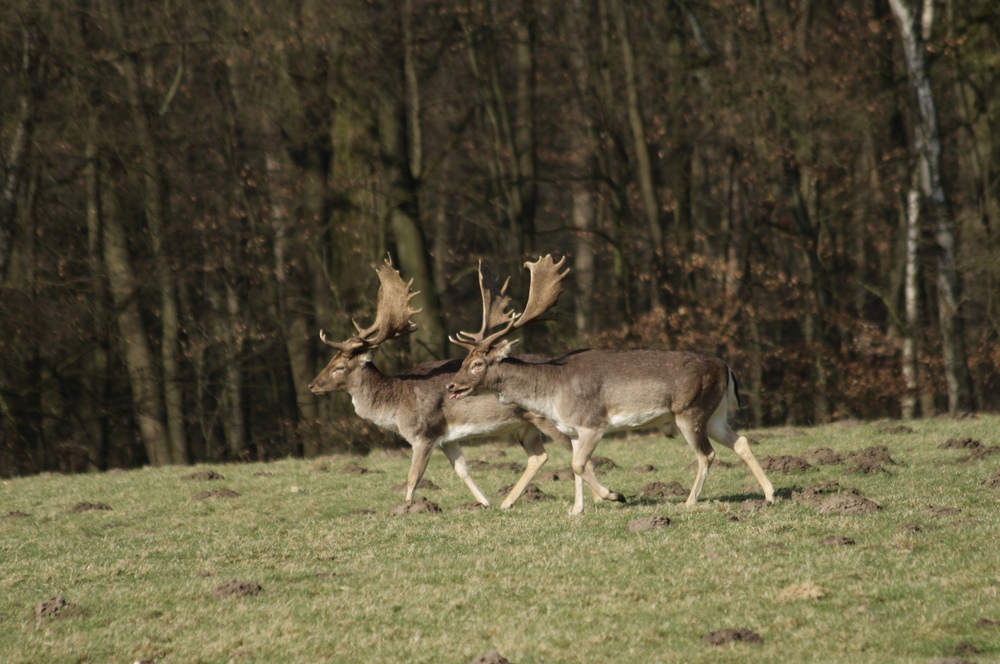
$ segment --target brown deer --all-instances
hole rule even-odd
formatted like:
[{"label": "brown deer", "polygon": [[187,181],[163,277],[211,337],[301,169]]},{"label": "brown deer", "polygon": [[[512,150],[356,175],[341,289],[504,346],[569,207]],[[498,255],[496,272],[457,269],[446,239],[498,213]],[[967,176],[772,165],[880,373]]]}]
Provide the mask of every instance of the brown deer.
[{"label": "brown deer", "polygon": [[506,291],[509,279],[499,291],[491,274],[483,278],[484,266],[480,265],[481,292],[484,304],[484,327],[476,334],[461,332],[450,340],[469,352],[448,388],[452,400],[460,400],[481,392],[494,392],[503,403],[513,403],[550,420],[573,440],[572,468],[577,477],[572,515],[583,512],[582,478],[600,498],[624,502],[624,497],[606,491],[597,483],[589,462],[598,442],[606,432],[666,426],[674,422],[696,455],[698,468],[686,505],[695,505],[715,455],[710,438],[734,450],[750,468],[769,503],[773,503],[773,487],[756,460],[745,436],[738,436],[728,424],[729,412],[739,406],[737,382],[731,369],[721,360],[697,353],[656,350],[577,350],[546,362],[528,363],[507,355],[515,342],[504,339],[507,334],[536,319],[554,307],[562,290],[561,282],[569,270],[559,273],[565,259],[555,263],[550,255],[524,265],[530,272],[529,297],[522,314],[506,310],[511,303]]},{"label": "brown deer", "polygon": [[[446,386],[462,363],[458,360],[425,363],[396,376],[385,376],[372,362],[373,354],[382,343],[404,336],[417,328],[410,318],[421,311],[410,308],[410,301],[419,292],[410,292],[412,281],[405,283],[388,259],[376,271],[380,280],[375,322],[366,329],[353,322],[359,333],[342,342],[333,342],[320,330],[320,339],[339,352],[308,386],[315,395],[344,390],[350,394],[357,415],[385,429],[401,435],[412,447],[411,464],[407,479],[406,502],[412,501],[416,487],[425,471],[434,448],[440,446],[454,469],[481,505],[489,506],[489,502],[471,478],[459,441],[513,433],[528,456],[527,468],[500,506],[505,509],[512,506],[547,459],[542,440],[542,432],[571,449],[569,439],[547,420],[512,404],[502,404],[493,396],[485,395],[459,401],[446,398]],[[528,356],[523,361],[547,359]]]}]

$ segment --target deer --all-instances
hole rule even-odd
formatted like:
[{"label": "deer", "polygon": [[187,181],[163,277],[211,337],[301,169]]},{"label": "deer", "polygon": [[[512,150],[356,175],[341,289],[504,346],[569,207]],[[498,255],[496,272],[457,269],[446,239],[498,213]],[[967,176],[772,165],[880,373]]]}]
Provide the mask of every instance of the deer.
[{"label": "deer", "polygon": [[583,513],[583,481],[602,499],[625,502],[623,495],[605,491],[596,481],[590,459],[600,439],[609,432],[675,425],[695,454],[698,469],[685,506],[695,506],[715,456],[711,439],[731,449],[745,462],[763,490],[767,503],[774,503],[774,489],[754,456],[747,438],[736,434],[729,424],[729,417],[739,406],[738,384],[733,370],[720,359],[695,352],[646,349],[622,350],[580,349],[546,361],[528,363],[508,355],[517,341],[505,337],[530,322],[541,320],[557,303],[568,268],[560,273],[565,257],[557,263],[548,255],[523,265],[530,271],[529,293],[524,309],[516,314],[507,293],[509,279],[497,290],[495,277],[481,275],[486,268],[480,263],[480,277],[484,314],[482,329],[477,333],[460,332],[449,340],[469,352],[448,388],[450,400],[459,401],[487,393],[495,394],[501,403],[514,404],[554,422],[558,429],[571,437],[575,493],[570,516]]},{"label": "deer", "polygon": [[[471,478],[459,441],[513,434],[528,456],[527,468],[500,505],[504,509],[511,508],[547,460],[542,433],[571,450],[571,441],[548,420],[515,405],[500,403],[494,396],[482,395],[459,401],[446,399],[445,388],[461,365],[460,359],[424,363],[396,376],[384,375],[373,363],[373,355],[382,344],[413,332],[418,327],[410,318],[421,311],[412,309],[411,301],[420,291],[412,292],[412,279],[406,284],[389,259],[376,270],[380,283],[377,299],[375,321],[365,329],[352,319],[358,333],[341,342],[332,341],[322,329],[319,333],[320,340],[338,352],[308,386],[316,396],[332,392],[349,392],[356,415],[400,436],[412,447],[411,463],[407,478],[405,501],[410,504],[435,447],[441,447],[455,471],[481,506],[490,507],[489,501]],[[540,356],[524,356],[522,361],[528,362],[548,359]]]}]

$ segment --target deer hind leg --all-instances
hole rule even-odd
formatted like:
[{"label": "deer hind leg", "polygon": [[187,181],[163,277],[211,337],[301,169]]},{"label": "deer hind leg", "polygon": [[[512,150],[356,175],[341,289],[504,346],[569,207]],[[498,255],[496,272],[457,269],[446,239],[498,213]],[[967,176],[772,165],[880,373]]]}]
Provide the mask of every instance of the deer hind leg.
[{"label": "deer hind leg", "polygon": [[411,465],[408,473],[406,495],[405,499],[407,503],[412,502],[416,488],[423,476],[425,472],[434,446],[428,442],[419,442],[415,443],[411,443],[412,447]]},{"label": "deer hind leg", "polygon": [[619,493],[611,492],[600,484],[596,477],[593,465],[590,459],[597,445],[603,434],[603,429],[597,430],[579,430],[577,438],[573,439],[573,449],[572,468],[575,475],[574,505],[569,512],[571,516],[583,513],[583,482],[587,483],[595,495],[601,499],[619,502],[625,502],[625,497]]},{"label": "deer hind leg", "polygon": [[463,481],[472,493],[476,500],[482,505],[486,507],[490,506],[489,501],[474,482],[468,470],[467,464],[461,448],[459,444],[455,442],[450,442],[442,445],[443,450],[456,473]]},{"label": "deer hind leg", "polygon": [[715,453],[707,436],[704,425],[698,422],[679,417],[676,421],[677,427],[689,445],[695,453],[697,462],[697,472],[689,496],[685,504],[689,507],[693,507],[696,503],[715,457]]},{"label": "deer hind leg", "polygon": [[501,504],[501,509],[508,509],[512,507],[542,466],[546,463],[547,457],[540,432],[537,428],[532,427],[521,430],[517,435],[518,440],[528,457],[527,465],[524,473],[505,498]]},{"label": "deer hind leg", "polygon": [[741,436],[735,433],[728,423],[725,412],[720,408],[708,423],[708,434],[712,439],[727,446],[739,455],[749,468],[764,492],[765,500],[769,503],[774,504],[774,490],[772,485],[751,450],[749,442],[745,436]]}]

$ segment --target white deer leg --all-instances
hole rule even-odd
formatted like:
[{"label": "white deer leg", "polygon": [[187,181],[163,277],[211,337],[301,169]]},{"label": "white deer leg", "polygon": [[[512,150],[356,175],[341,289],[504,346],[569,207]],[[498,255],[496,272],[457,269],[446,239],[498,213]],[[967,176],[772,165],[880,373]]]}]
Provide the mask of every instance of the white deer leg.
[{"label": "white deer leg", "polygon": [[603,433],[603,429],[578,431],[578,437],[573,440],[573,451],[572,468],[575,475],[575,488],[574,505],[570,512],[570,516],[580,514],[583,510],[583,495],[582,482],[586,482],[594,493],[603,499],[621,502],[625,502],[624,495],[609,491],[598,482],[590,459]]},{"label": "white deer leg", "polygon": [[412,502],[415,490],[427,467],[431,453],[433,450],[433,445],[426,442],[412,443],[412,450],[411,465],[408,473],[406,495],[405,499],[407,503]]},{"label": "white deer leg", "polygon": [[764,493],[765,499],[768,503],[774,504],[774,490],[772,485],[750,449],[749,442],[746,437],[736,434],[729,425],[724,416],[720,417],[718,413],[709,422],[709,436],[716,441],[725,445],[738,454],[748,466]]},{"label": "white deer leg", "polygon": [[476,500],[481,504],[486,507],[490,505],[489,501],[474,482],[469,473],[467,465],[461,448],[455,441],[441,445],[443,450],[456,473],[463,481],[472,493]]},{"label": "white deer leg", "polygon": [[521,477],[508,494],[501,504],[501,509],[510,509],[521,495],[542,466],[546,463],[547,457],[540,433],[537,429],[532,428],[518,434],[518,440],[528,457],[527,466]]},{"label": "white deer leg", "polygon": [[694,452],[696,456],[698,468],[689,496],[685,504],[689,508],[696,504],[712,463],[715,457],[715,453],[703,427],[686,419],[678,418],[676,423],[679,430]]}]

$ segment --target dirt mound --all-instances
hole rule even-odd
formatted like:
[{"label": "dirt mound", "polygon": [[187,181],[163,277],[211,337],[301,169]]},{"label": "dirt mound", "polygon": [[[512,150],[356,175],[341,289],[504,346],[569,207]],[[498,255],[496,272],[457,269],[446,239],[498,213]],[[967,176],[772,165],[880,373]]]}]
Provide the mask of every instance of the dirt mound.
[{"label": "dirt mound", "polygon": [[914,429],[905,425],[894,425],[896,426],[883,427],[879,429],[879,432],[883,434],[897,435],[902,434],[910,434],[914,433]]},{"label": "dirt mound", "polygon": [[685,498],[691,492],[675,481],[665,484],[662,482],[656,481],[645,485],[640,492],[640,498],[654,498],[661,499],[680,496]]},{"label": "dirt mound", "polygon": [[491,463],[483,460],[477,459],[466,459],[467,468],[471,471],[486,470],[492,467]]},{"label": "dirt mound", "polygon": [[567,468],[559,469],[539,474],[535,476],[536,481],[572,481],[574,478],[574,474],[571,468]]},{"label": "dirt mound", "polygon": [[883,510],[882,506],[856,493],[839,493],[826,498],[817,508],[818,512],[824,514],[830,513],[853,514],[871,514]]},{"label": "dirt mound", "polygon": [[4,515],[4,518],[22,518],[29,517],[30,514],[15,510],[16,511],[11,511]]},{"label": "dirt mound", "polygon": [[1000,446],[992,446],[988,447],[983,447],[973,448],[971,453],[958,459],[957,458],[957,463],[967,463],[969,462],[983,459],[1000,452]]},{"label": "dirt mound", "polygon": [[501,470],[519,473],[523,473],[525,469],[525,465],[515,462],[496,462],[488,464],[487,468],[494,470]]},{"label": "dirt mound", "polygon": [[487,509],[486,507],[480,503],[476,502],[470,502],[454,507],[449,510],[451,512],[458,512],[477,511]]},{"label": "dirt mound", "polygon": [[982,447],[980,441],[968,437],[966,438],[950,438],[937,447],[940,449],[973,449]]},{"label": "dirt mound", "polygon": [[[415,488],[415,490],[427,490],[436,491],[441,490],[439,486],[428,480],[422,478]],[[391,490],[398,491],[404,491],[408,488],[406,482],[395,485]]]},{"label": "dirt mound", "polygon": [[256,478],[271,477],[276,475],[276,473],[268,471],[257,471],[259,472],[254,472],[252,476]]},{"label": "dirt mound", "polygon": [[869,462],[881,464],[884,463],[895,465],[896,463],[891,456],[888,447],[882,446],[873,446],[847,455],[844,461],[851,462]]},{"label": "dirt mound", "polygon": [[82,615],[86,612],[77,605],[67,602],[63,596],[59,595],[38,604],[35,610],[35,617],[41,619],[68,618]]},{"label": "dirt mound", "polygon": [[498,449],[491,450],[486,450],[482,452],[483,456],[488,457],[497,457],[502,458],[507,456],[506,450]]},{"label": "dirt mound", "polygon": [[591,461],[595,469],[606,470],[614,469],[618,468],[617,464],[609,458],[605,457],[591,456]]},{"label": "dirt mound", "polygon": [[497,651],[492,651],[477,656],[472,660],[470,664],[512,664],[506,658]]},{"label": "dirt mound", "polygon": [[[547,494],[540,490],[534,482],[528,484],[524,491],[521,495],[518,500],[532,502],[530,501],[551,500],[555,498],[551,495]],[[506,496],[513,489],[514,485],[502,486],[498,491],[498,495]]]},{"label": "dirt mound", "polygon": [[72,512],[78,513],[95,510],[102,511],[112,510],[112,508],[104,503],[78,502],[72,508]]},{"label": "dirt mound", "polygon": [[850,464],[845,471],[858,474],[888,473],[889,471],[882,464],[888,464],[895,465],[896,463],[892,458],[887,447],[883,446],[873,446],[847,455],[844,460]]},{"label": "dirt mound", "polygon": [[237,497],[241,494],[227,488],[225,488],[198,492],[193,495],[191,499],[198,501],[209,499],[221,498],[225,499]]},{"label": "dirt mound", "polygon": [[[711,468],[716,470],[721,469],[729,469],[735,467],[733,463],[717,457],[712,464]],[[697,461],[692,461],[686,468],[690,470],[697,470],[698,466]]]},{"label": "dirt mound", "polygon": [[724,645],[730,643],[737,642],[753,644],[762,644],[763,640],[761,636],[751,630],[744,628],[730,628],[712,632],[704,637],[703,641],[710,645]]},{"label": "dirt mound", "polygon": [[829,448],[819,448],[802,453],[800,456],[813,465],[833,465],[842,463],[842,458],[838,453]]},{"label": "dirt mound", "polygon": [[632,472],[639,474],[645,474],[652,473],[656,471],[655,467],[649,464],[642,465],[638,465],[633,468]]},{"label": "dirt mound", "polygon": [[761,468],[768,472],[793,472],[814,470],[814,467],[802,458],[786,455],[781,455],[777,456],[763,457],[759,460]]},{"label": "dirt mound", "polygon": [[[984,485],[991,488],[1000,488],[1000,472],[991,477],[983,481]],[[12,513],[7,516],[9,516],[16,513]]]},{"label": "dirt mound", "polygon": [[944,517],[955,516],[961,513],[961,509],[953,507],[929,505],[921,511],[921,515],[929,517]]},{"label": "dirt mound", "polygon": [[845,536],[831,535],[824,538],[820,541],[820,544],[826,546],[850,546],[855,544],[855,539]]},{"label": "dirt mound", "polygon": [[744,512],[753,512],[769,508],[772,506],[763,499],[746,499],[739,504],[739,509]]},{"label": "dirt mound", "polygon": [[212,470],[196,472],[183,476],[182,479],[192,481],[201,481],[224,480],[224,476]]},{"label": "dirt mound", "polygon": [[422,497],[420,497],[408,503],[404,503],[393,508],[389,511],[391,516],[400,516],[410,514],[430,513],[441,512],[441,508],[436,504]]},{"label": "dirt mound", "polygon": [[374,470],[363,467],[355,463],[350,463],[341,468],[340,473],[343,474],[356,474],[360,475],[371,474],[381,474],[385,472],[381,470]]},{"label": "dirt mound", "polygon": [[627,528],[629,532],[633,533],[656,529],[669,526],[673,523],[670,519],[662,515],[652,515],[654,516],[645,517],[629,521]]},{"label": "dirt mound", "polygon": [[212,592],[213,596],[221,598],[233,596],[250,596],[258,594],[262,589],[261,585],[255,582],[236,580],[235,579],[227,583],[217,586]]},{"label": "dirt mound", "polygon": [[819,504],[830,495],[841,492],[843,489],[837,481],[833,480],[829,480],[811,485],[799,491],[793,491],[792,498],[796,503],[807,506],[815,506]]}]

